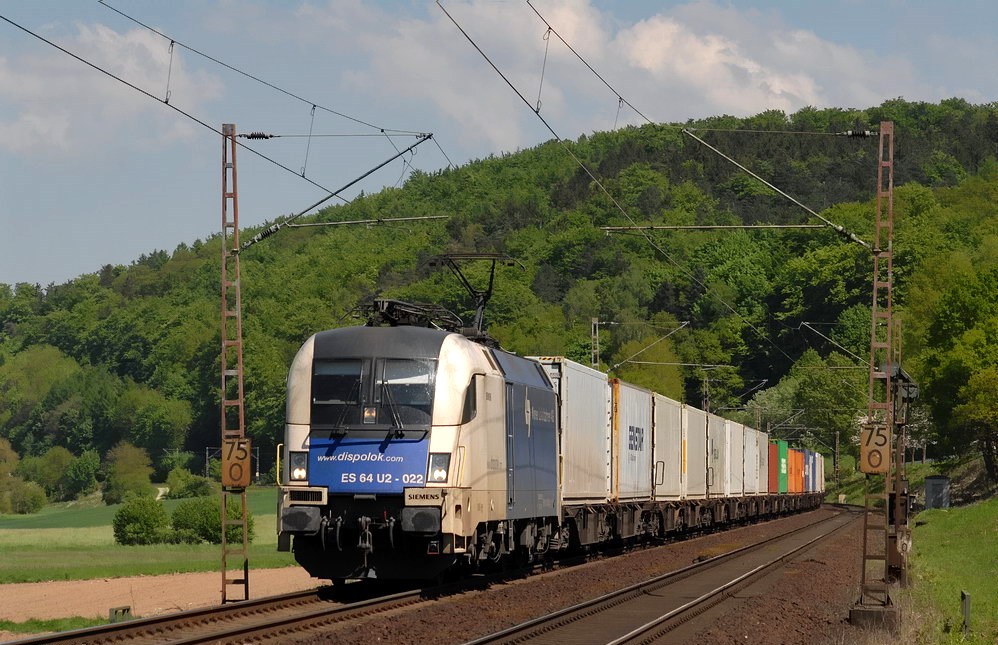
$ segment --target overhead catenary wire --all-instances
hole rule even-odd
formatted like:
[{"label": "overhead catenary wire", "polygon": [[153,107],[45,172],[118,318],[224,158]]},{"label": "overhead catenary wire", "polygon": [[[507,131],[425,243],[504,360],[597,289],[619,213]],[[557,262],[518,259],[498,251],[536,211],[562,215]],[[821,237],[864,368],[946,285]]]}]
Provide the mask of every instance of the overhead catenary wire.
[{"label": "overhead catenary wire", "polygon": [[[858,244],[871,252],[877,251],[871,245],[852,233],[826,219],[746,168],[693,134],[690,128],[678,128],[686,135],[704,145],[755,178],[817,218],[847,240]],[[577,58],[612,92],[618,97],[618,106],[626,104],[648,123],[653,124],[651,120],[626,99],[580,54],[563,38],[533,5],[530,0],[526,0],[528,5],[541,20]],[[761,332],[723,299],[711,294],[718,301],[743,321],[761,338],[773,346],[789,360],[793,360],[786,352],[770,338]],[[879,133],[866,130],[850,130],[844,132],[827,134],[832,136],[865,137],[876,137]],[[705,288],[706,292],[710,293],[709,289],[697,280],[690,272],[686,272],[691,279]],[[641,234],[654,248],[658,248],[645,233]],[[633,220],[624,212],[625,216],[634,224]],[[679,266],[676,262],[669,258],[674,265]],[[851,383],[843,381],[851,387]]]},{"label": "overhead catenary wire", "polygon": [[276,233],[291,223],[345,190],[349,188],[388,164],[414,149],[419,145],[432,138],[432,134],[426,134],[419,140],[346,184],[342,187],[285,219],[273,224],[254,236],[233,253],[241,253],[250,247]]},{"label": "overhead catenary wire", "polygon": [[[869,359],[865,359],[857,355],[828,336],[814,328],[813,323],[807,322],[801,322],[798,328],[805,327],[832,344],[837,348],[841,350],[850,357],[861,363],[867,363]],[[863,364],[862,368],[866,368],[868,366]]]},{"label": "overhead catenary wire", "polygon": [[[442,4],[440,0],[436,0],[436,4],[445,14],[474,48],[520,99],[531,110],[568,154],[579,166],[614,206],[632,225],[637,225],[634,220],[588,166],[580,159],[566,142],[539,112],[534,111],[526,97],[520,92],[470,36]],[[715,294],[687,268],[658,244],[645,231],[639,231],[640,236],[644,238],[647,243],[694,283],[700,286],[724,307],[737,317],[759,337],[771,345],[792,363],[794,359],[781,347],[760,330],[757,326],[743,316],[730,304]],[[637,109],[631,106],[636,112],[640,113]]]},{"label": "overhead catenary wire", "polygon": [[[289,222],[302,216],[313,209],[335,197],[349,203],[339,194],[354,185],[396,159],[411,151],[433,137],[432,133],[421,134],[417,141],[336,190],[331,190],[312,180],[299,174],[290,168],[236,140],[236,145],[281,168],[299,177],[326,192],[326,196],[283,221],[272,225],[243,244],[236,254],[283,228]],[[57,44],[0,14],[0,19],[103,74],[164,105],[209,130],[219,135],[223,134],[220,130],[189,113],[162,100],[145,90]]]},{"label": "overhead catenary wire", "polygon": [[128,20],[193,53],[254,81],[308,105],[317,107],[318,109],[365,126],[385,132],[404,134],[424,134],[418,131],[385,128],[325,106],[303,97],[247,72],[182,42],[139,20],[127,14],[103,0],[98,0],[98,3]]},{"label": "overhead catenary wire", "polygon": [[857,236],[843,227],[832,222],[787,193],[763,178],[732,158],[684,128],[682,132],[697,141],[772,190],[776,192],[828,226],[841,236],[864,247],[869,251],[873,250],[872,245]]},{"label": "overhead catenary wire", "polygon": [[327,222],[313,222],[297,224],[291,223],[286,225],[290,228],[303,228],[333,226],[367,224],[388,224],[400,222],[405,222],[429,220],[450,219],[449,215],[437,215],[433,216],[423,216],[380,218],[357,220],[343,220]]},{"label": "overhead catenary wire", "polygon": [[[180,114],[207,129],[221,136],[223,133],[217,128],[190,113],[175,106],[115,74],[8,18],[0,14],[0,19],[82,63]],[[264,160],[283,169],[331,195],[336,193],[308,177],[302,177],[298,172],[249,146],[236,141],[237,145]],[[349,201],[340,197],[344,202]]]},{"label": "overhead catenary wire", "polygon": [[[761,339],[792,363],[794,359],[778,344],[726,301],[715,293],[689,270],[662,248],[645,232],[640,230],[633,219],[589,168],[581,160],[541,114],[532,107],[527,99],[513,84],[446,9],[440,0],[436,0],[437,5],[488,64],[535,115],[562,146],[568,154],[590,178],[597,187],[610,201],[619,212],[636,228],[647,243],[694,283],[702,287],[707,294],[739,319]],[[579,54],[560,35],[527,0],[527,3],[556,36],[575,54],[577,58],[613,92],[623,104],[627,105],[648,122],[653,122],[619,93]],[[846,237],[870,250],[871,246],[841,227],[828,222],[832,227]],[[824,218],[819,217],[820,221],[827,222]],[[694,140],[698,138],[688,133]]]},{"label": "overhead catenary wire", "polygon": [[[236,67],[172,37],[111,5],[104,0],[98,0],[99,4],[147,30],[171,42],[171,51],[175,44],[194,54],[202,57],[235,73],[243,76],[311,107],[312,114],[317,109],[378,131],[370,136],[384,136],[397,152],[399,149],[391,138],[395,136],[423,136],[425,132],[405,129],[391,128],[377,125],[365,120],[331,108],[311,99],[306,98],[250,73]],[[455,166],[435,137],[433,142],[443,157],[447,160],[449,169]],[[339,136],[337,135],[314,135],[318,136]]]},{"label": "overhead catenary wire", "polygon": [[678,328],[672,330],[663,336],[633,354],[629,357],[619,362],[611,367],[610,371],[616,370],[619,367],[625,363],[631,362],[633,358],[641,354],[689,325],[689,321],[683,321]]},{"label": "overhead catenary wire", "polygon": [[[840,226],[819,215],[813,210],[762,178],[706,142],[692,133],[690,128],[680,128],[681,132],[703,145],[776,192],[821,221],[847,239],[861,245],[869,251],[873,250],[871,245]],[[563,38],[534,6],[530,0],[526,0],[528,5],[538,17],[580,61],[612,92],[618,97],[618,105],[625,104],[633,110],[649,124],[655,123],[627,100],[580,54]],[[873,136],[869,131],[856,131],[863,132],[868,136]],[[851,136],[852,131],[848,131]]]}]

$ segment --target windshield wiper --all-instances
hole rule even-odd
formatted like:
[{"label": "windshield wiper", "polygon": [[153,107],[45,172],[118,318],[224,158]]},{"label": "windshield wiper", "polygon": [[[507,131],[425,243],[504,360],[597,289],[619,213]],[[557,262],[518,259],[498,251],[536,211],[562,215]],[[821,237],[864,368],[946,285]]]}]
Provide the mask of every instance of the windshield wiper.
[{"label": "windshield wiper", "polygon": [[355,392],[358,391],[360,383],[360,378],[358,378],[353,384],[345,397],[343,407],[335,425],[340,429],[341,429],[344,435],[346,434],[346,429],[342,427],[347,413],[350,409],[350,402]]},{"label": "windshield wiper", "polygon": [[382,381],[384,399],[388,406],[393,420],[394,427],[390,428],[388,433],[385,439],[386,441],[390,438],[405,438],[404,430],[405,429],[400,417],[391,389],[386,381]]}]

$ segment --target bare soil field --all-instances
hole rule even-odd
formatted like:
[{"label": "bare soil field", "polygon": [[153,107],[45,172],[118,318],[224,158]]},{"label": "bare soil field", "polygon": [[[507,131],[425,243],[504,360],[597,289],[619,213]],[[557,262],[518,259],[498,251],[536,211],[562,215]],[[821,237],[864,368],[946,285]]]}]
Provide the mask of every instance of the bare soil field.
[{"label": "bare soil field", "polygon": [[[207,573],[191,573],[161,576],[143,576],[77,581],[58,581],[34,583],[0,584],[0,619],[21,622],[31,619],[49,619],[78,616],[107,618],[109,608],[130,606],[133,615],[145,617],[219,604],[221,596],[221,572]],[[324,582],[312,578],[302,569],[295,567],[253,570],[250,574],[250,597],[257,598],[317,587]],[[19,639],[27,636],[0,631],[0,641]]]}]

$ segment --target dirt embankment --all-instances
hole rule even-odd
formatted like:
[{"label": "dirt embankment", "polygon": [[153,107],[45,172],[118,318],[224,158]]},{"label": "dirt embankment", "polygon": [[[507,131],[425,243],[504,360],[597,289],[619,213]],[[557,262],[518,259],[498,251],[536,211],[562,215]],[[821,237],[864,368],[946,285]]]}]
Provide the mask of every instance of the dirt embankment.
[{"label": "dirt embankment", "polygon": [[[144,576],[75,581],[60,581],[33,583],[0,584],[0,619],[21,622],[31,619],[49,619],[79,616],[107,618],[110,608],[129,606],[133,615],[145,617],[219,604],[221,597],[221,572],[193,573],[159,576]],[[253,570],[250,574],[250,597],[257,598],[317,587],[323,582],[312,578],[302,569],[295,567]],[[27,636],[0,631],[0,641],[22,638]],[[238,594],[241,590],[237,587],[230,587],[228,591]]]}]

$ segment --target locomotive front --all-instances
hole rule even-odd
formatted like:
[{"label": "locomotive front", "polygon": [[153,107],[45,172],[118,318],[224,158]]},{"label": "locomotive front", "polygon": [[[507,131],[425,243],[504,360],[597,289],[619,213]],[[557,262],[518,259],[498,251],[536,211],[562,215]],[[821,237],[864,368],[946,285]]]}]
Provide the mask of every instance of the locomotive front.
[{"label": "locomotive front", "polygon": [[293,538],[295,559],[315,577],[330,579],[388,577],[428,578],[453,565],[459,554],[443,537],[446,487],[456,481],[458,428],[474,404],[473,377],[477,355],[466,350],[467,341],[459,335],[422,327],[353,327],[320,332],[305,342],[292,364],[288,379],[287,414],[282,459],[278,519],[278,549],[289,550]]}]

